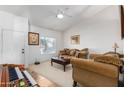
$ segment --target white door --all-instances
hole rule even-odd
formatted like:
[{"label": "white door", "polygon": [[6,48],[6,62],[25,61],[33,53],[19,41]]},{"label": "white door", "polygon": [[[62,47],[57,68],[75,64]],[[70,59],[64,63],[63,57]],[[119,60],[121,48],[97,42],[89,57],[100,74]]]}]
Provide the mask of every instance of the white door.
[{"label": "white door", "polygon": [[21,52],[24,52],[24,47],[25,43],[24,38],[24,33],[23,32],[9,31],[3,31],[3,55],[2,53],[3,57],[3,63],[14,64],[24,64],[25,63],[24,60],[24,53]]}]

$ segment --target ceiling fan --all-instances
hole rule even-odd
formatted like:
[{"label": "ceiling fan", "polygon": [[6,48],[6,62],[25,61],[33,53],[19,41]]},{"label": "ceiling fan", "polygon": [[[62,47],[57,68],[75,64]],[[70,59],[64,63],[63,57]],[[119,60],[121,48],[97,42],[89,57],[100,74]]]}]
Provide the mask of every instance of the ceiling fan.
[{"label": "ceiling fan", "polygon": [[58,19],[62,19],[66,16],[67,17],[71,17],[73,16],[66,14],[68,13],[64,13],[70,8],[64,8],[66,9],[61,10],[63,9],[58,9],[56,15],[56,16]]}]

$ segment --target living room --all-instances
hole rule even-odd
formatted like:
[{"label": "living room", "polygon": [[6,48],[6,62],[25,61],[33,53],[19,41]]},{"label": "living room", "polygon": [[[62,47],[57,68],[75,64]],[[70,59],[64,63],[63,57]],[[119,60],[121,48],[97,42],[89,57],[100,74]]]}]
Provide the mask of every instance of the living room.
[{"label": "living room", "polygon": [[[28,69],[31,74],[33,78],[42,77],[36,81],[41,88],[42,86],[49,87],[70,87],[74,86],[73,83],[77,86],[84,86],[78,82],[73,82],[73,66],[72,68],[73,63],[64,65],[64,72],[63,69],[63,63],[57,64],[58,60],[56,63],[51,61],[57,61],[52,58],[60,56],[60,51],[67,49],[71,50],[72,49],[77,49],[80,55],[79,50],[88,49],[88,51],[85,58],[83,58],[83,53],[79,59],[84,60],[88,60],[92,54],[97,54],[101,55],[107,53],[113,54],[115,59],[115,54],[118,54],[121,58],[123,63],[123,54],[124,50],[123,49],[124,43],[123,39],[124,35],[122,35],[122,26],[121,9],[123,9],[123,6],[117,5],[53,5],[55,6],[49,5],[21,5],[23,6],[17,5],[0,5],[0,64],[24,64],[26,69]],[[109,73],[116,69],[117,71],[116,76],[112,75],[104,74],[110,78],[108,79],[105,77],[99,80],[106,79],[106,82],[111,80],[111,82],[104,84],[100,81],[101,85],[93,82],[93,85],[85,85],[88,86],[123,86],[124,84],[119,85],[118,82],[119,80],[123,82],[123,76],[124,72],[120,73],[115,66],[109,64],[112,69],[108,68],[100,67],[106,70],[107,68]],[[74,62],[75,58],[67,56],[66,55],[65,59],[71,61],[71,58]],[[119,78],[115,77],[119,74]],[[63,58],[62,54],[60,58]],[[72,56],[76,55],[76,53]],[[120,65],[120,63],[116,63]],[[123,65],[122,68],[123,71]],[[81,62],[84,63],[86,62]],[[102,72],[97,72],[100,73]]]}]

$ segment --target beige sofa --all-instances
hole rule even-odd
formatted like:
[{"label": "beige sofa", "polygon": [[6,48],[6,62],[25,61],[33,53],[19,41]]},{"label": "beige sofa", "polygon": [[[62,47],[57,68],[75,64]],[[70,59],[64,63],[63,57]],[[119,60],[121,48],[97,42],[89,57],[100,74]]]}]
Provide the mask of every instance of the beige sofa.
[{"label": "beige sofa", "polygon": [[80,49],[82,50],[76,49],[70,49],[64,48],[66,49],[60,50],[59,55],[60,57],[69,58],[82,58],[87,59],[88,57],[88,52],[89,54],[88,49],[89,48]]},{"label": "beige sofa", "polygon": [[121,64],[119,59],[114,57],[106,56],[102,57],[104,56],[100,56],[93,59],[87,59],[73,58],[72,57],[71,62],[73,69],[72,77],[74,81],[73,86],[76,86],[78,82],[81,86],[101,87],[114,87],[118,86],[119,76],[119,68],[120,64]]}]

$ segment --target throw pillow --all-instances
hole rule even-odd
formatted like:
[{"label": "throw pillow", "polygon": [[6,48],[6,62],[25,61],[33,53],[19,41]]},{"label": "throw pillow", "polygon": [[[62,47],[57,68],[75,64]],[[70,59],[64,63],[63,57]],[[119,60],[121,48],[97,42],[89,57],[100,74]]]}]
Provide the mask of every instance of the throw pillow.
[{"label": "throw pillow", "polygon": [[70,50],[70,54],[68,55],[73,56],[75,55],[75,51],[76,50],[72,49]]},{"label": "throw pillow", "polygon": [[81,49],[80,51],[88,51],[88,48],[83,48],[85,49]]},{"label": "throw pillow", "polygon": [[77,57],[77,59],[79,55],[79,51],[76,51],[75,53],[75,57]]},{"label": "throw pillow", "polygon": [[78,57],[79,58],[83,58],[87,59],[88,53],[87,51],[80,51]]},{"label": "throw pillow", "polygon": [[68,49],[66,49],[66,54],[69,55],[70,54],[70,50]]},{"label": "throw pillow", "polygon": [[65,53],[68,55],[69,48],[68,50],[68,48],[64,48]]}]

